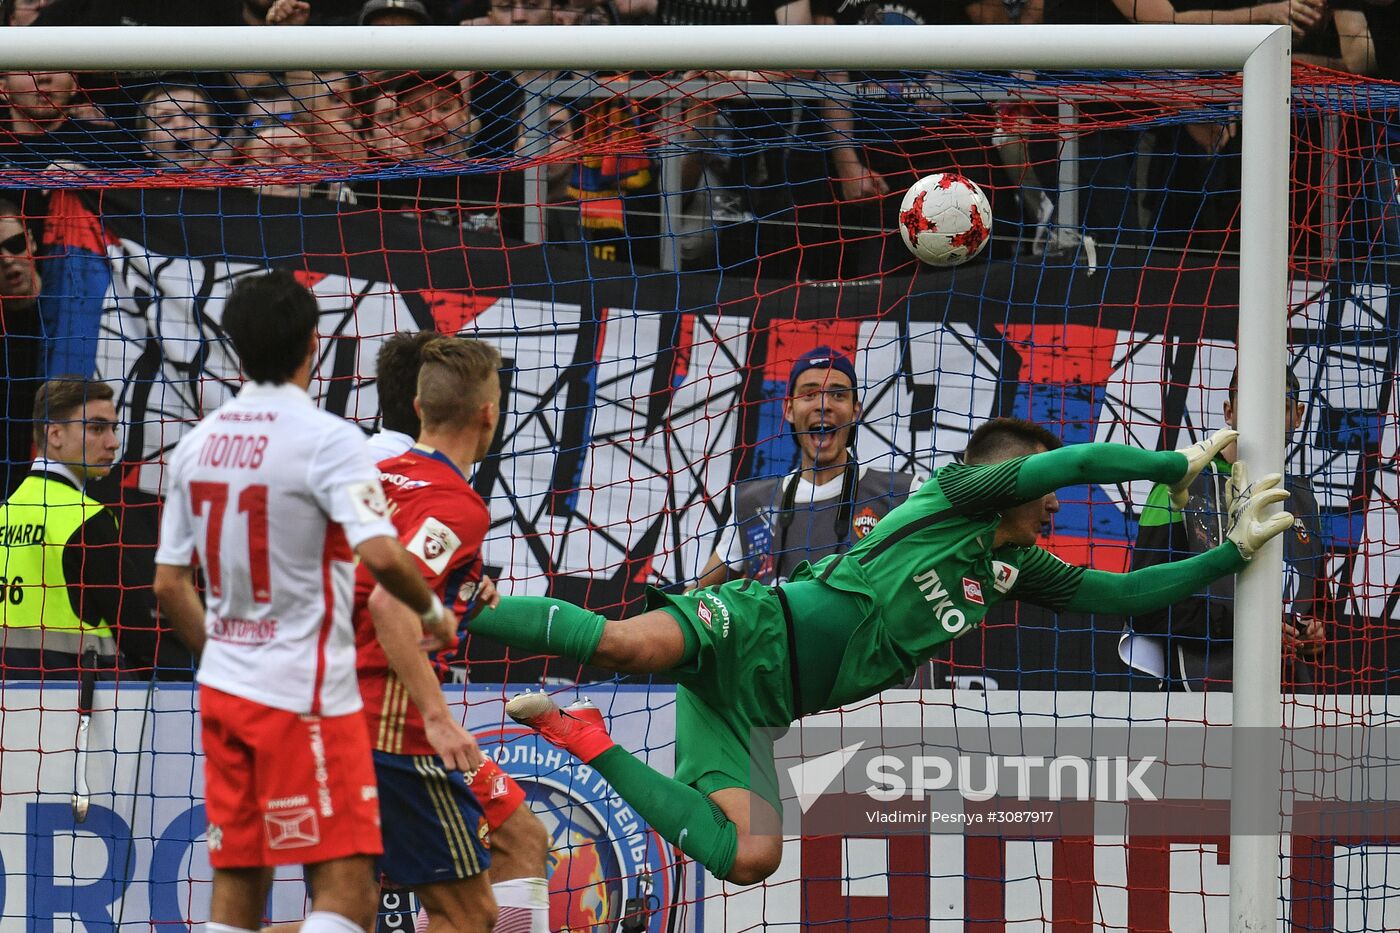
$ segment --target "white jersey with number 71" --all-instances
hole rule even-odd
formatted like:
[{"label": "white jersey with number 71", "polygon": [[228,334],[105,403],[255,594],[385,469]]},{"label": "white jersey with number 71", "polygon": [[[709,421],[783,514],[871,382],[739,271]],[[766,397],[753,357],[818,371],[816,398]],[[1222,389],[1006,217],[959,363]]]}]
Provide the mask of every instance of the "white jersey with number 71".
[{"label": "white jersey with number 71", "polygon": [[180,566],[198,563],[204,573],[207,641],[196,677],[201,684],[265,705],[302,714],[336,716],[360,710],[351,615],[353,588],[352,549],[372,536],[395,536],[376,468],[361,431],[345,420],[320,410],[299,386],[249,383],[232,399],[204,419],[181,440],[170,457],[157,563]]}]

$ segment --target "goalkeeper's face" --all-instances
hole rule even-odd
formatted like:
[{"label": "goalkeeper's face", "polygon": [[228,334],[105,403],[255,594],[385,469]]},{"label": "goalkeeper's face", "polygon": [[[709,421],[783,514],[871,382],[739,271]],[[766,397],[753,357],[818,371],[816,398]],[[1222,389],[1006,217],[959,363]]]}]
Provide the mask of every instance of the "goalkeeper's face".
[{"label": "goalkeeper's face", "polygon": [[[1060,506],[1056,493],[1052,492],[1004,511],[996,535],[998,545],[1007,544],[1024,547],[1034,545],[1040,536],[1048,533],[1053,515],[1059,511]],[[1045,451],[1046,447],[1036,444],[1034,449],[1015,452],[1006,458]]]}]

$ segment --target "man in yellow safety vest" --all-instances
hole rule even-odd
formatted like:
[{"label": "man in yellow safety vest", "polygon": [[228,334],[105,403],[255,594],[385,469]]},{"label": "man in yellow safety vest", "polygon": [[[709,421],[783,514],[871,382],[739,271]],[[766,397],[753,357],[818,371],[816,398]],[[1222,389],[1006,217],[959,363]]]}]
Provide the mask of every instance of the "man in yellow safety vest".
[{"label": "man in yellow safety vest", "polygon": [[98,670],[116,669],[120,652],[130,667],[152,667],[157,641],[149,593],[124,586],[117,520],[112,511],[85,492],[87,483],[107,475],[119,454],[118,421],[111,387],[94,379],[62,378],[45,382],[37,393],[34,410],[34,438],[37,454],[28,475],[0,508],[0,676],[11,678],[75,679],[83,653],[93,649]]}]

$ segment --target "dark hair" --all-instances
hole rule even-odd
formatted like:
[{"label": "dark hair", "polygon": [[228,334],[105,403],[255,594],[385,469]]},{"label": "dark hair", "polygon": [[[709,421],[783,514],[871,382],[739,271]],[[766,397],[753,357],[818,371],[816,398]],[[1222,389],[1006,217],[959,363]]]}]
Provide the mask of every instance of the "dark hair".
[{"label": "dark hair", "polygon": [[289,271],[279,270],[262,275],[245,277],[234,287],[225,304],[221,325],[231,340],[247,378],[257,382],[281,384],[289,381],[305,360],[309,338],[316,330],[320,312],[315,298]]},{"label": "dark hair", "polygon": [[[1299,380],[1291,368],[1285,368],[1285,374],[1286,392],[1295,397],[1302,393]],[[1232,402],[1237,393],[1238,383],[1238,367],[1232,373],[1229,385],[1229,393]]]},{"label": "dark hair", "polygon": [[396,95],[425,88],[444,91],[458,95],[464,92],[457,73],[452,71],[426,71],[408,70],[379,72],[374,75],[374,81],[380,86],[381,92]]},{"label": "dark hair", "polygon": [[421,430],[421,424],[413,405],[424,346],[440,337],[436,331],[426,330],[417,332],[398,332],[391,336],[381,348],[377,356],[377,385],[381,416],[381,427],[417,438]]},{"label": "dark hair", "polygon": [[7,216],[12,217],[26,229],[35,244],[41,243],[45,220],[44,213],[45,204],[38,192],[7,190],[0,190],[0,217]]},{"label": "dark hair", "polygon": [[209,89],[201,84],[193,82],[176,82],[155,84],[147,87],[137,102],[141,122],[140,127],[144,130],[146,117],[145,107],[161,97],[168,96],[173,99],[179,94],[191,94],[196,95],[208,103],[212,114],[218,111],[218,105]]},{"label": "dark hair", "polygon": [[33,413],[33,433],[35,444],[40,451],[44,450],[46,429],[49,424],[67,420],[91,401],[111,401],[114,397],[114,391],[110,385],[95,379],[73,376],[63,376],[43,382],[36,395]]},{"label": "dark hair", "polygon": [[418,401],[424,428],[452,427],[465,423],[475,408],[485,402],[499,400],[483,398],[482,391],[490,376],[501,368],[502,357],[495,347],[479,339],[458,337],[441,337],[426,344],[422,349],[422,364],[418,378]]},{"label": "dark hair", "polygon": [[1019,418],[999,417],[988,421],[977,428],[970,437],[963,457],[964,463],[975,464],[995,463],[1033,452],[1036,447],[1043,447],[1047,450],[1054,450],[1063,446],[1060,438],[1045,428],[1033,422]]}]

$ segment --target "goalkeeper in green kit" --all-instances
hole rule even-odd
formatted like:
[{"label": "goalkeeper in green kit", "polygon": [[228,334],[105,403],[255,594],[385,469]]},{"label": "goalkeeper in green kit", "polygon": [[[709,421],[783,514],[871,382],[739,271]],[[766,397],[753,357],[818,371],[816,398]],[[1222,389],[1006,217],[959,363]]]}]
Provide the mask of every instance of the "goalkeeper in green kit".
[{"label": "goalkeeper in green kit", "polygon": [[597,709],[586,703],[561,709],[544,693],[524,693],[508,702],[506,712],[595,769],[660,834],[719,877],[741,885],[759,882],[777,870],[782,838],[764,827],[779,827],[780,802],[770,743],[755,730],[785,727],[804,715],[849,704],[904,682],[942,644],[978,626],[990,606],[1009,598],[1055,609],[1133,615],[1171,604],[1198,591],[1208,582],[1241,569],[1262,543],[1293,525],[1288,512],[1264,513],[1287,496],[1275,474],[1248,485],[1239,464],[1233,481],[1228,538],[1210,552],[1120,575],[1068,565],[1034,543],[1059,506],[1054,490],[1064,486],[1148,480],[1184,489],[1238,433],[1227,430],[1182,451],[1152,452],[1115,444],[1062,445],[1054,435],[1031,422],[1000,417],[972,433],[962,462],[944,466],[850,550],[798,568],[790,581],[773,588],[742,579],[681,596],[649,591],[647,613],[616,622],[560,600],[509,596],[471,620],[467,630],[522,649],[567,657],[624,674],[669,672],[677,681],[675,777],[662,776],[610,740]]}]

